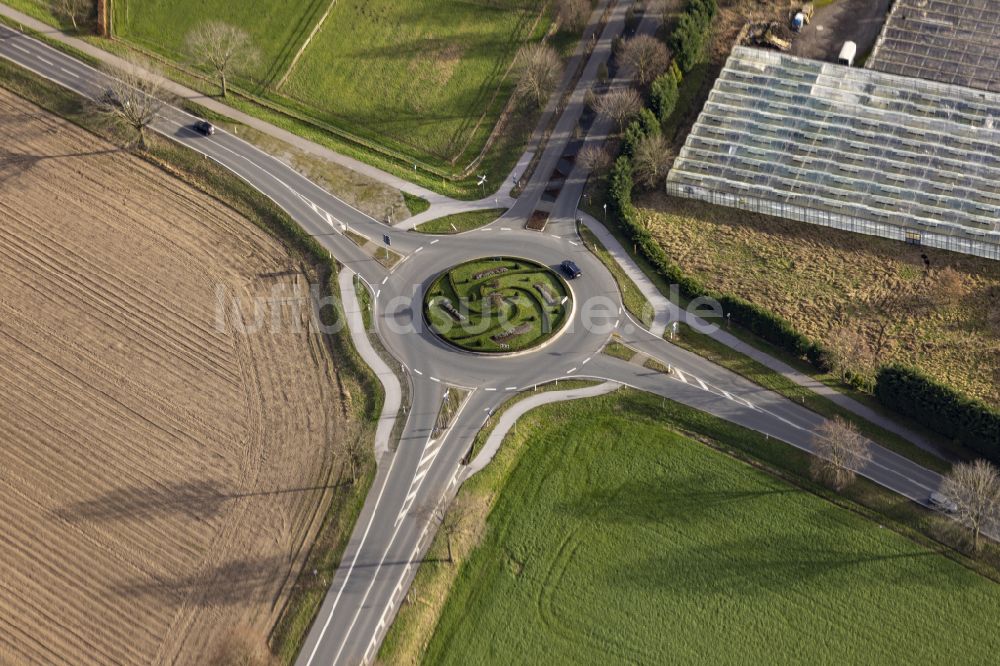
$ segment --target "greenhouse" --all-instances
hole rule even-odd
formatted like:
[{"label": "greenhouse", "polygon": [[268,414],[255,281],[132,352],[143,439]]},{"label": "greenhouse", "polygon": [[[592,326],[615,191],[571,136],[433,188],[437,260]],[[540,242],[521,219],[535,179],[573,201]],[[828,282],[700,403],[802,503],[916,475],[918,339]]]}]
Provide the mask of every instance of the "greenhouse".
[{"label": "greenhouse", "polygon": [[676,195],[831,227],[991,258],[1000,258],[1000,95],[810,60],[747,47],[735,47],[667,179],[667,192]]},{"label": "greenhouse", "polygon": [[1000,3],[995,0],[896,0],[886,23],[866,66],[878,71],[976,88],[1000,93]]}]

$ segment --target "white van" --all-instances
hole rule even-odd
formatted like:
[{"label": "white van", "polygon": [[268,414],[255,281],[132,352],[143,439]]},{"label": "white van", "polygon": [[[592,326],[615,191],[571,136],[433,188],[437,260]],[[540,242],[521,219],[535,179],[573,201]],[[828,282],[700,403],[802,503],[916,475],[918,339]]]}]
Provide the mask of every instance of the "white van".
[{"label": "white van", "polygon": [[856,43],[852,41],[848,41],[843,44],[837,63],[848,66],[853,66],[857,48]]}]

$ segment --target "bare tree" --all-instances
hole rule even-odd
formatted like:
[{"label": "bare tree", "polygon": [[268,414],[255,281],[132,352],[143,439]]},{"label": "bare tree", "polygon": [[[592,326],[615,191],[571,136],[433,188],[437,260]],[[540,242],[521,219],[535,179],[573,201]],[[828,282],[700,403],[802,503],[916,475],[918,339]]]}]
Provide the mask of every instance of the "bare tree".
[{"label": "bare tree", "polygon": [[447,554],[447,560],[449,564],[454,564],[454,549],[456,538],[471,532],[473,513],[467,505],[456,500],[450,507],[440,503],[421,512],[427,519],[436,525],[445,539]]},{"label": "bare tree", "polygon": [[608,168],[611,163],[611,157],[608,151],[605,147],[600,145],[588,144],[581,149],[577,156],[576,161],[589,171],[593,173],[598,173]]},{"label": "bare tree", "polygon": [[615,121],[618,126],[619,132],[623,130],[626,123],[640,112],[642,105],[642,100],[638,92],[631,88],[615,88],[601,95],[594,97],[592,106],[599,115]]},{"label": "bare tree", "polygon": [[517,81],[516,93],[519,97],[532,100],[540,108],[556,86],[562,69],[562,63],[556,51],[550,46],[543,44],[530,44],[521,47],[516,54],[513,65],[513,71]]},{"label": "bare tree", "polygon": [[966,291],[962,276],[958,271],[948,266],[936,271],[935,270],[932,291],[932,299],[938,305],[946,307],[956,305],[965,294]]},{"label": "bare tree", "polygon": [[586,25],[591,11],[591,4],[590,0],[556,0],[555,6],[557,18],[560,25],[565,29],[574,32],[582,31]]},{"label": "bare tree", "polygon": [[842,381],[846,381],[848,374],[852,373],[865,374],[872,370],[874,363],[874,356],[865,336],[856,328],[849,323],[833,329],[825,339],[825,360],[832,370],[838,373]]},{"label": "bare tree", "polygon": [[932,300],[928,293],[928,280],[899,280],[892,268],[887,267],[874,273],[871,284],[884,285],[881,289],[875,292],[866,299],[868,318],[872,321],[874,335],[870,342],[874,362],[881,363],[888,349],[891,339],[900,337],[904,325],[908,320],[925,316],[932,310]]},{"label": "bare tree", "polygon": [[95,8],[94,0],[51,0],[50,7],[52,13],[71,22],[74,31],[79,31],[79,23],[87,19]]},{"label": "bare tree", "polygon": [[135,131],[140,148],[146,149],[145,131],[164,105],[163,97],[165,93],[163,77],[149,64],[137,59],[129,59],[124,66],[111,71],[111,81],[108,89],[98,101],[99,109],[120,123]]},{"label": "bare tree", "polygon": [[673,159],[672,151],[668,142],[661,134],[643,136],[635,148],[633,155],[633,173],[637,182],[647,188],[652,189],[658,186],[665,178]]},{"label": "bare tree", "polygon": [[186,48],[190,57],[200,64],[208,66],[219,78],[222,96],[228,96],[227,78],[229,75],[248,71],[259,58],[259,51],[254,47],[249,34],[241,28],[219,21],[208,21],[197,26],[187,33]]},{"label": "bare tree", "polygon": [[665,71],[669,64],[669,55],[665,44],[657,38],[650,35],[642,34],[628,40],[622,45],[620,56],[622,64],[632,69],[635,80],[642,86],[646,86]]},{"label": "bare tree", "polygon": [[956,463],[945,476],[940,492],[955,503],[955,516],[973,532],[973,551],[978,552],[980,548],[980,538],[983,530],[995,525],[1000,515],[1000,470],[989,462],[979,459],[969,463]]},{"label": "bare tree", "polygon": [[871,459],[867,441],[852,424],[839,417],[835,417],[826,421],[818,428],[813,437],[814,453],[811,464],[811,472],[814,479],[827,484],[835,490],[842,490],[853,480],[857,471]]}]

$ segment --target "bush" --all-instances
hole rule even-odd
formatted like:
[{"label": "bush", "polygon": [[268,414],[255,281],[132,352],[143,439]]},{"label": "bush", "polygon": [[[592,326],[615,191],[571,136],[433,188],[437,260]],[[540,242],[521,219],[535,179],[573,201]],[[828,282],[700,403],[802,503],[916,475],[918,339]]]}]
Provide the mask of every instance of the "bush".
[{"label": "bush", "polygon": [[717,6],[715,0],[689,0],[687,7],[681,16],[675,29],[671,35],[669,45],[675,56],[675,62],[682,72],[689,72],[699,60],[708,36],[711,30],[711,23],[717,11]]},{"label": "bush", "polygon": [[643,139],[647,137],[658,136],[662,133],[659,122],[654,114],[647,108],[643,108],[637,119],[630,122],[625,131],[623,140],[622,153],[630,157],[634,157],[636,148]]},{"label": "bush", "polygon": [[1000,414],[979,401],[970,399],[945,386],[938,383],[914,369],[896,365],[881,367],[876,376],[875,395],[881,404],[892,410],[909,417],[935,432],[973,450],[992,462],[1000,463]]},{"label": "bush", "polygon": [[641,124],[638,120],[634,120],[629,123],[624,133],[622,148],[622,154],[633,158],[637,146],[644,136],[644,132]]},{"label": "bush", "polygon": [[650,105],[660,123],[666,122],[674,110],[678,99],[678,83],[672,72],[668,72],[656,78],[650,87]]}]

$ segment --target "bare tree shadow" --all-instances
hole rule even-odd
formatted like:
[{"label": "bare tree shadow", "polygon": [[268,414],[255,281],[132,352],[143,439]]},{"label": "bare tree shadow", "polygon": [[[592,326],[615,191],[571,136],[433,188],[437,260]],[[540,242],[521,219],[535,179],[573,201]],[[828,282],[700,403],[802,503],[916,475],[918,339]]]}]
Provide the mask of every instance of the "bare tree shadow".
[{"label": "bare tree shadow", "polygon": [[287,559],[279,555],[259,558],[236,558],[206,571],[187,576],[161,579],[150,578],[126,582],[114,586],[114,592],[126,597],[153,600],[159,605],[174,607],[190,603],[200,607],[229,606],[255,600],[269,593],[276,580],[282,580],[288,565]]},{"label": "bare tree shadow", "polygon": [[826,585],[838,580],[845,586],[857,585],[860,591],[875,581],[899,587],[957,590],[970,586],[975,578],[961,567],[944,568],[937,566],[940,553],[908,543],[896,548],[878,550],[846,543],[842,546],[818,541],[808,534],[785,532],[741,538],[718,538],[706,543],[688,544],[667,555],[657,555],[616,564],[608,573],[609,584],[621,589],[661,587],[676,593],[698,596],[723,594],[733,596],[788,594],[790,590],[802,590],[803,585]]},{"label": "bare tree shadow", "polygon": [[52,155],[44,155],[14,152],[0,146],[0,185],[16,179],[32,169],[45,160],[53,160],[97,156],[121,152],[120,148],[112,148],[90,151]]},{"label": "bare tree shadow", "polygon": [[670,522],[688,525],[705,520],[713,520],[713,514],[725,510],[726,506],[736,504],[744,505],[755,500],[768,498],[776,495],[802,492],[790,487],[747,490],[707,488],[704,480],[694,476],[679,479],[672,476],[661,481],[654,479],[630,481],[613,488],[594,489],[571,501],[562,504],[559,509],[576,517],[619,523],[632,524],[655,522]]},{"label": "bare tree shadow", "polygon": [[198,520],[206,520],[221,513],[228,502],[241,498],[321,491],[337,487],[333,484],[241,492],[230,492],[214,480],[195,480],[168,484],[124,487],[110,491],[92,499],[84,500],[59,508],[54,513],[61,519],[72,521],[96,521],[137,520],[169,515],[186,514]]}]

